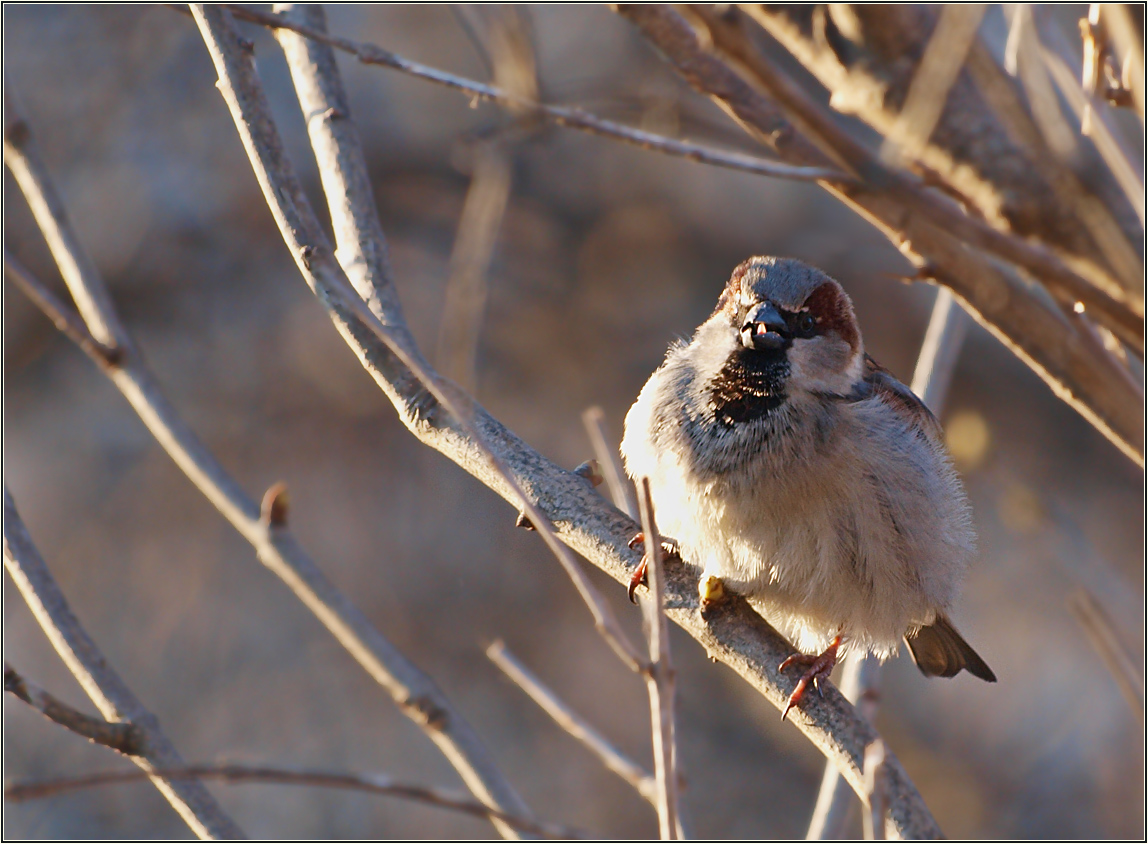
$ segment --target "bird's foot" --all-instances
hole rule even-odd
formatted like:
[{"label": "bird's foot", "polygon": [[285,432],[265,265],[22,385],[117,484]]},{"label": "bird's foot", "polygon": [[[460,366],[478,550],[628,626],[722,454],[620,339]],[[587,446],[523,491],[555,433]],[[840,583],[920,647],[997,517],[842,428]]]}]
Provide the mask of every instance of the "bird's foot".
[{"label": "bird's foot", "polygon": [[[631,603],[636,603],[635,592],[639,585],[646,585],[648,564],[649,558],[647,553],[643,557],[633,574],[627,592],[627,596]],[[663,537],[661,544],[664,559],[674,558],[680,561],[680,545],[674,540]],[[640,545],[644,545],[645,539],[643,532],[638,532],[628,543],[629,548],[634,549]]]},{"label": "bird's foot", "polygon": [[783,721],[787,718],[788,713],[803,697],[811,681],[820,696],[821,694],[820,681],[828,678],[837,660],[837,653],[842,639],[842,635],[837,635],[827,649],[819,655],[796,654],[789,657],[780,664],[778,670],[783,671],[791,665],[799,665],[806,668],[789,698],[781,717]]},{"label": "bird's foot", "polygon": [[725,589],[722,580],[714,574],[703,574],[698,583],[699,601],[699,611],[704,619],[711,609],[725,598]]}]

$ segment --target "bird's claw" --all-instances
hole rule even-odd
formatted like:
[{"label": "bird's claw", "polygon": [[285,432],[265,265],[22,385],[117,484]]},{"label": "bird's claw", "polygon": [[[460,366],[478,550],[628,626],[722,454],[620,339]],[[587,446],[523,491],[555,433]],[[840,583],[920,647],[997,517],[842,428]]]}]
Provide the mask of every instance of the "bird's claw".
[{"label": "bird's claw", "polygon": [[790,696],[780,718],[785,721],[789,711],[801,701],[808,687],[812,683],[820,698],[824,697],[821,686],[821,681],[827,679],[836,663],[838,649],[842,638],[839,634],[821,655],[794,654],[783,661],[778,667],[779,673],[794,664],[806,667],[806,671],[802,675]]},{"label": "bird's claw", "polygon": [[[635,593],[639,585],[646,585],[649,556],[644,554],[642,560],[634,571],[627,592],[629,602],[637,604]],[[675,540],[663,538],[661,544],[664,559],[675,559],[680,560],[680,546]],[[644,545],[645,538],[643,532],[637,532],[626,545],[631,549],[635,549],[640,545]]]}]

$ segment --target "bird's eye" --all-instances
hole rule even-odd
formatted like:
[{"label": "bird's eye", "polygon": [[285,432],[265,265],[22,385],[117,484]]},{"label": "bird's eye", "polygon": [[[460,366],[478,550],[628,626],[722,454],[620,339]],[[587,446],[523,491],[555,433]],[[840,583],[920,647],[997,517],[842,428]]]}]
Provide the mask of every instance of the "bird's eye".
[{"label": "bird's eye", "polygon": [[796,320],[796,329],[799,334],[805,336],[811,336],[814,332],[817,322],[816,318],[810,312],[804,312],[799,314]]}]

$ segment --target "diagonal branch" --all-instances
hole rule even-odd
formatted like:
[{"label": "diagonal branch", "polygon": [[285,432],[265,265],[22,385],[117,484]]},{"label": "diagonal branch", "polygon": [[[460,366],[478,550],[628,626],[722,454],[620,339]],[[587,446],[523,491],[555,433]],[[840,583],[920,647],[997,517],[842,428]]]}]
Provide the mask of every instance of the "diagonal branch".
[{"label": "diagonal branch", "polygon": [[[1056,306],[1033,292],[1030,285],[960,241],[969,226],[983,225],[958,211],[962,225],[939,224],[906,200],[923,195],[904,175],[884,168],[876,157],[844,132],[788,77],[762,55],[751,51],[739,25],[695,7],[692,12],[705,18],[712,42],[751,67],[754,78],[774,95],[814,136],[850,165],[874,178],[874,183],[861,187],[822,185],[882,231],[918,269],[921,276],[951,287],[976,318],[1042,377],[1059,397],[1066,400],[1135,463],[1143,466],[1143,391],[1127,370],[1095,337],[1095,330],[1082,315]],[[708,52],[688,23],[671,8],[653,5],[618,7],[621,14],[630,19],[695,88],[710,96],[756,137],[773,147],[783,159],[804,163],[824,163],[828,156],[791,123],[773,100],[761,94],[720,58]],[[1143,347],[1138,326],[1132,335],[1125,332],[1120,338]],[[993,237],[1008,237],[993,230]]]},{"label": "diagonal branch", "polygon": [[[500,811],[460,795],[439,789],[396,781],[385,775],[338,773],[310,770],[294,770],[275,767],[223,764],[219,765],[194,765],[164,768],[157,772],[174,781],[196,782],[205,779],[218,780],[228,784],[241,783],[263,783],[340,789],[401,798],[499,822],[529,835],[566,839],[587,837],[577,830],[562,825],[546,823]],[[4,789],[4,799],[13,802],[41,799],[76,790],[137,781],[146,775],[136,772],[109,771],[67,778],[9,784]]]},{"label": "diagonal branch", "polygon": [[119,724],[131,724],[135,742],[133,760],[198,836],[203,839],[245,838],[244,833],[223,811],[207,790],[199,783],[166,778],[156,770],[184,765],[181,757],[161,729],[155,716],[148,711],[111,666],[77,619],[18,515],[11,494],[4,486],[4,565],[54,648],[106,719]]},{"label": "diagonal branch", "polygon": [[[409,337],[399,310],[382,308],[382,300],[396,301],[389,274],[363,271],[352,276],[371,309],[344,293],[345,277],[330,258],[329,248],[287,165],[258,80],[236,34],[220,8],[194,9],[209,43],[233,117],[271,209],[305,280],[325,305],[340,332],[393,403],[405,425],[421,441],[449,457],[517,508],[529,504],[531,521],[544,512],[562,540],[618,582],[627,585],[640,557],[626,545],[637,530],[635,523],[604,501],[580,478],[541,456],[466,397],[451,393],[469,409],[473,429],[513,477],[513,486],[444,406],[439,395],[448,388],[439,383],[424,384],[412,375],[413,347],[400,347],[398,337]],[[698,613],[697,573],[692,567],[677,563],[666,566],[666,614],[704,646],[712,658],[731,667],[780,710],[796,682],[776,669],[792,649],[741,597],[734,596],[704,621]],[[824,699],[814,699],[791,719],[841,770],[856,792],[863,793],[861,768],[864,748],[877,734],[835,690],[828,687]],[[367,181],[348,171],[361,194],[328,197],[339,238],[339,257],[361,268],[351,239],[345,248],[343,236],[363,237],[377,254],[383,249]],[[903,768],[890,756],[891,814],[900,833],[907,837],[938,837],[939,830]],[[328,150],[313,141],[326,191],[334,170],[362,152],[333,144]],[[430,370],[417,358],[419,372]]]},{"label": "diagonal branch", "polygon": [[99,341],[40,283],[5,253],[5,270],[56,323],[66,325],[66,333],[107,373],[163,448],[202,493],[255,549],[261,562],[274,572],[329,630],[366,672],[389,693],[399,708],[432,739],[475,795],[493,807],[523,815],[530,814],[489,755],[481,740],[434,682],[395,648],[324,574],[285,526],[262,518],[259,505],[249,497],[167,401],[115,310],[109,293],[70,225],[37,151],[30,131],[19,115],[13,115],[19,133],[5,133],[5,162],[16,177],[43,231],[55,233],[48,242],[75,300],[99,303],[88,309],[89,326],[103,331],[105,342]]}]

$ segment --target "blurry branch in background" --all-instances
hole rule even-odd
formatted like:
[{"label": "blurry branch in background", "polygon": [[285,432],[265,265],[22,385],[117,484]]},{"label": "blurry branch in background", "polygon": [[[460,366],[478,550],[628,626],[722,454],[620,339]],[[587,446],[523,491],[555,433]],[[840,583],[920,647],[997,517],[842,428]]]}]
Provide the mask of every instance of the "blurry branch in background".
[{"label": "blurry branch in background", "polygon": [[965,4],[947,4],[942,6],[938,22],[928,42],[908,89],[903,107],[891,127],[882,147],[881,156],[885,163],[896,167],[902,157],[913,161],[920,158],[939,122],[951,89],[956,82],[974,41],[988,4]]},{"label": "blurry branch in background", "polygon": [[202,784],[166,778],[157,769],[183,766],[183,760],[161,729],[155,716],[145,708],[111,666],[77,619],[18,515],[10,491],[4,486],[3,551],[5,567],[56,651],[107,721],[131,726],[133,737],[130,758],[153,783],[200,839],[242,839],[246,835],[226,814]]},{"label": "blurry branch in background", "polygon": [[[756,138],[773,148],[782,159],[803,166],[845,165],[863,179],[863,186],[821,185],[878,227],[918,269],[918,275],[952,288],[969,311],[1133,461],[1143,466],[1143,389],[1122,360],[1107,347],[1092,320],[1112,332],[1111,343],[1121,350],[1117,337],[1139,356],[1143,353],[1143,295],[1139,287],[1115,280],[1094,250],[1075,254],[1067,264],[1054,253],[1058,246],[999,229],[929,187],[907,171],[890,169],[871,151],[841,128],[833,117],[754,44],[750,20],[735,7],[720,15],[711,7],[691,6],[688,11],[705,33],[702,38],[674,8],[656,5],[618,7],[692,86],[710,96]],[[809,30],[810,22],[785,18],[810,7],[752,8],[753,16],[801,60],[814,63],[805,53],[827,49]],[[881,102],[878,92],[847,89],[847,96]],[[1017,273],[1030,273],[1041,281],[1055,302]],[[905,7],[847,7],[886,15]],[[965,186],[973,198],[986,191],[981,181]],[[1008,210],[999,196],[983,210]],[[811,13],[826,26],[824,6]],[[932,142],[948,123],[944,112]],[[975,172],[949,163],[953,173]],[[1055,199],[1038,202],[1038,212]],[[854,83],[840,69],[835,76]],[[1030,226],[1044,225],[1038,217]]]},{"label": "blurry branch in background", "polygon": [[867,797],[867,810],[863,814],[863,840],[887,840],[885,814],[887,803],[887,783],[885,767],[886,751],[884,744],[879,738],[866,748],[864,760],[864,767]]},{"label": "blurry branch in background", "polygon": [[649,648],[650,661],[645,670],[650,701],[660,834],[662,840],[680,839],[677,759],[674,706],[676,672],[671,661],[668,627],[665,612],[663,552],[661,538],[657,528],[648,478],[642,477],[638,491],[639,503],[646,555],[648,587],[642,606]]},{"label": "blurry branch in background", "polygon": [[942,416],[962,345],[967,334],[968,324],[967,316],[948,288],[940,287],[937,291],[930,319],[910,384],[911,391],[918,396],[938,419]]},{"label": "blurry branch in background", "polygon": [[4,690],[41,712],[46,718],[91,741],[130,756],[138,754],[142,745],[137,729],[133,724],[125,722],[112,722],[87,715],[65,703],[22,676],[6,662],[4,668]]},{"label": "blurry branch in background", "polygon": [[[1089,6],[1088,16],[1079,20],[1083,49],[1081,86],[1088,101],[1081,119],[1081,133],[1087,135],[1091,133],[1092,103],[1099,97],[1115,107],[1134,107],[1143,122],[1144,117],[1143,42],[1143,10],[1139,9],[1138,27],[1128,7],[1121,4],[1104,4],[1094,3]],[[1124,62],[1119,62],[1115,54],[1114,47],[1124,54]]]},{"label": "blurry branch in background", "polygon": [[629,784],[656,809],[658,800],[657,786],[654,777],[623,754],[593,727],[561,700],[510,652],[500,639],[489,646],[486,655],[517,685],[549,715],[561,728],[596,754],[605,766]]},{"label": "blurry branch in background", "polygon": [[605,425],[605,414],[599,406],[593,406],[584,411],[582,418],[599,465],[610,491],[612,500],[617,508],[636,520],[638,513],[632,488],[626,477],[620,460],[618,448],[609,444],[613,441],[607,436]]},{"label": "blurry branch in background", "polygon": [[44,286],[5,252],[5,271],[53,321],[97,363],[126,398],[150,432],[189,479],[255,549],[260,560],[281,579],[362,666],[389,693],[405,716],[414,721],[437,745],[476,796],[493,807],[521,815],[529,814],[472,729],[428,676],[406,659],[324,575],[284,525],[285,511],[276,522],[262,517],[260,506],[246,494],[169,403],[119,317],[106,286],[74,231],[37,151],[31,130],[8,96],[4,145],[5,161],[24,194],[82,316],[79,320]]},{"label": "blurry branch in background", "polygon": [[477,354],[488,294],[488,276],[499,232],[511,190],[511,159],[504,141],[493,139],[475,143],[470,151],[471,178],[449,263],[450,270],[440,324],[436,361],[445,374],[470,393],[478,391]]},{"label": "blurry branch in background", "polygon": [[[488,294],[490,269],[496,243],[511,191],[513,156],[512,132],[497,128],[471,144],[471,179],[450,260],[450,272],[440,324],[436,362],[443,373],[469,392],[477,393],[477,354]],[[512,5],[457,5],[453,7],[477,38],[491,62],[495,85],[523,102],[538,101],[538,85],[533,47],[524,11]]]},{"label": "blurry branch in background", "polygon": [[1117,141],[1106,105],[1095,100],[1089,100],[1082,91],[1065,53],[1072,55],[1063,35],[1047,17],[1047,11],[1037,7],[1033,12],[1037,30],[1048,44],[1040,44],[1040,53],[1051,77],[1081,124],[1081,129],[1088,128],[1087,136],[1094,142],[1099,153],[1137,213],[1142,227],[1145,219],[1145,200],[1142,182],[1135,172],[1129,155]]},{"label": "blurry branch in background", "polygon": [[[381,774],[356,774],[232,764],[173,766],[160,769],[157,773],[173,781],[194,783],[204,779],[218,780],[228,784],[243,783],[259,783],[328,788],[364,792],[385,796],[397,797],[495,821],[533,837],[572,839],[586,837],[584,833],[567,826],[543,822],[503,812],[457,794],[438,789],[401,782]],[[67,778],[13,783],[4,786],[5,801],[18,802],[46,798],[76,790],[138,781],[147,774],[130,771],[108,771]]]},{"label": "blurry branch in background", "polygon": [[[942,414],[945,402],[968,326],[968,318],[948,288],[940,287],[937,291],[931,315],[911,382],[910,388],[939,419]],[[806,836],[806,840],[828,840],[844,838],[853,800],[852,793],[841,779],[835,767],[826,765],[818,797]],[[881,662],[871,654],[851,655],[841,678],[840,691],[854,704],[861,716],[874,724],[880,693]]]},{"label": "blurry branch in background", "polygon": [[476,101],[493,102],[516,112],[536,115],[558,125],[630,144],[640,148],[715,166],[766,176],[804,181],[828,180],[846,182],[854,181],[851,176],[834,167],[796,167],[781,162],[678,140],[611,121],[574,107],[549,105],[522,99],[493,85],[479,82],[409,60],[375,45],[328,34],[316,28],[288,20],[280,15],[267,13],[228,3],[228,8],[236,18],[271,28],[290,31],[355,56],[364,64],[386,67],[461,92]]},{"label": "blurry branch in background", "polygon": [[1145,680],[1120,642],[1112,622],[1099,603],[1086,588],[1080,587],[1068,597],[1068,607],[1111,674],[1143,727],[1145,720]]},{"label": "blurry branch in background", "polygon": [[[403,319],[385,257],[386,249],[358,141],[330,50],[280,29],[277,36],[284,45],[303,112],[308,118],[308,127],[336,235],[338,264],[290,166],[252,62],[251,45],[237,35],[225,8],[195,6],[192,10],[219,74],[219,85],[279,229],[307,284],[316,293],[339,330],[398,411],[401,420],[419,440],[445,454],[528,517],[571,576],[594,615],[596,626],[625,661],[640,668],[645,659],[610,636],[617,623],[555,534],[621,584],[628,584],[639,558],[627,545],[636,532],[636,524],[607,503],[581,478],[556,466],[517,438],[466,395],[437,378],[417,350]],[[706,621],[699,618],[696,571],[679,563],[667,567],[667,614],[707,649],[711,657],[732,667],[780,710],[796,681],[778,673],[778,664],[791,653],[790,646],[737,595]],[[876,735],[835,690],[827,687],[824,699],[812,699],[790,718],[824,754],[836,761],[855,790],[862,794],[862,753]],[[936,837],[940,830],[898,761],[889,755],[891,815],[903,837]]]},{"label": "blurry branch in background", "polygon": [[[815,806],[806,835],[806,840],[840,840],[850,837],[848,828],[853,808],[857,802],[854,794],[833,766],[826,765]],[[840,690],[854,705],[860,716],[871,723],[875,723],[880,697],[880,677],[882,666],[879,660],[870,653],[863,656],[855,655],[849,658],[841,677]]]}]

